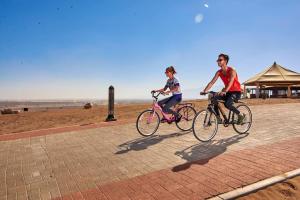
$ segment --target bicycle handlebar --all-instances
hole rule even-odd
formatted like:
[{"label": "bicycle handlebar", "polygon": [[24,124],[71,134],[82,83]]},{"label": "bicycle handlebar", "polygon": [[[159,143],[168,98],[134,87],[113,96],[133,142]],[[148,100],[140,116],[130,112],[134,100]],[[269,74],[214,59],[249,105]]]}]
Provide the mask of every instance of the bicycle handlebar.
[{"label": "bicycle handlebar", "polygon": [[[157,99],[159,95],[164,94],[161,92],[151,91],[152,97],[156,99]],[[157,93],[156,95],[154,94]]]},{"label": "bicycle handlebar", "polygon": [[208,92],[200,92],[200,95],[215,94],[217,92],[211,91]]}]

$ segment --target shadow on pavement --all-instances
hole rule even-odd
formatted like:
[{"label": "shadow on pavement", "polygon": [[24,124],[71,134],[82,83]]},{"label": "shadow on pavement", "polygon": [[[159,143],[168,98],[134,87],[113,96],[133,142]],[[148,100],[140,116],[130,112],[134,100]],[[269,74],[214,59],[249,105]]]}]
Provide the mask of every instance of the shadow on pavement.
[{"label": "shadow on pavement", "polygon": [[155,136],[144,137],[132,140],[119,145],[120,150],[115,153],[116,154],[122,154],[126,153],[130,151],[138,151],[146,149],[150,146],[154,145],[166,139],[176,137],[182,136],[190,133],[190,131],[186,132],[178,132],[166,135],[153,135]]},{"label": "shadow on pavement", "polygon": [[226,152],[228,146],[237,143],[243,138],[247,137],[250,134],[246,134],[242,135],[235,135],[231,137],[223,139],[209,141],[211,142],[197,144],[189,147],[183,150],[175,152],[175,156],[176,155],[187,161],[188,162],[174,167],[172,169],[173,172],[176,172],[188,169],[191,165],[196,164],[202,165],[208,163],[210,159],[211,159]]}]

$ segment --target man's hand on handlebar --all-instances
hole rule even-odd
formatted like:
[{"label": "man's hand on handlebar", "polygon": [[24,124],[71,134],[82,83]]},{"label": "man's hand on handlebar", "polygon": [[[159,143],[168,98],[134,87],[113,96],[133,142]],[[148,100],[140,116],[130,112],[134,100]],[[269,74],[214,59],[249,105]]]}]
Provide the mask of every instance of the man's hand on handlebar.
[{"label": "man's hand on handlebar", "polygon": [[219,93],[218,91],[218,95],[221,96],[225,96],[226,95],[226,91],[224,87]]},{"label": "man's hand on handlebar", "polygon": [[203,91],[199,93],[201,94],[199,95],[206,95],[208,93],[204,91]]},{"label": "man's hand on handlebar", "polygon": [[218,93],[218,95],[223,96],[227,95],[226,94],[226,92],[222,91]]}]

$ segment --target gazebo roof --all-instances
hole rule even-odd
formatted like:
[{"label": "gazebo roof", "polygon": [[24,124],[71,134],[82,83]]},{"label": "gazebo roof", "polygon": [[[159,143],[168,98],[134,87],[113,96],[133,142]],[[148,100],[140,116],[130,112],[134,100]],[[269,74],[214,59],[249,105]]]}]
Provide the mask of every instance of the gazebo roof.
[{"label": "gazebo roof", "polygon": [[256,75],[243,83],[245,85],[251,85],[262,84],[266,85],[281,84],[296,84],[300,83],[300,73],[295,72],[291,70],[285,68],[279,65],[275,62],[274,63],[274,64],[262,72]]}]

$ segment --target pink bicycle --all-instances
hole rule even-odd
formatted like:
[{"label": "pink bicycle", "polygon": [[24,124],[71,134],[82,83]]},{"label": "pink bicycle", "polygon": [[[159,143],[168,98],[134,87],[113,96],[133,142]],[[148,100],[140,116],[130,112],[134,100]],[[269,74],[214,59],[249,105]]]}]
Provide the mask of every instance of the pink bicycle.
[{"label": "pink bicycle", "polygon": [[158,113],[159,111],[164,118],[165,118],[167,123],[171,125],[174,121],[175,122],[177,127],[181,130],[184,131],[188,131],[192,129],[193,121],[194,118],[196,114],[196,110],[193,108],[191,103],[181,103],[176,106],[175,109],[176,112],[182,115],[181,121],[177,122],[175,120],[175,116],[164,113],[162,109],[157,102],[158,100],[158,96],[162,94],[161,92],[151,92],[153,100],[153,104],[151,109],[148,109],[140,113],[137,119],[136,123],[136,127],[139,133],[143,136],[150,136],[154,134],[158,129],[161,122],[162,122],[160,116]]}]

